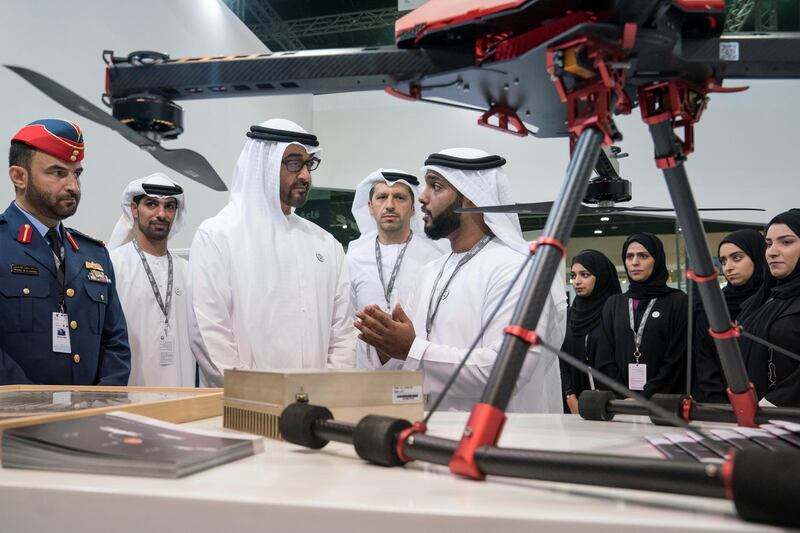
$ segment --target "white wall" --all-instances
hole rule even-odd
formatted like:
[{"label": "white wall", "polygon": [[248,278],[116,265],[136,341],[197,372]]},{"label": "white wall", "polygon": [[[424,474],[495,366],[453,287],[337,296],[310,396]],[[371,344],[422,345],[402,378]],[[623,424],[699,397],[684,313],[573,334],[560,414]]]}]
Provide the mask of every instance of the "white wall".
[{"label": "white wall", "polygon": [[[278,115],[292,119],[320,135],[325,160],[315,175],[315,185],[351,189],[373,169],[384,165],[416,172],[429,153],[450,146],[474,146],[505,156],[518,201],[551,201],[558,190],[569,157],[566,139],[522,139],[476,126],[477,113],[427,104],[401,101],[379,92],[309,97],[257,97],[184,102],[186,132],[176,141],[164,143],[167,148],[189,147],[204,154],[228,184],[248,126]],[[26,66],[50,76],[96,104],[103,89],[104,66],[99,55],[105,47],[122,55],[134,50],[152,49],[183,57],[266,51],[264,45],[218,0],[141,0],[134,2],[87,0],[30,0],[4,4],[0,25],[0,63]],[[707,218],[764,222],[775,212],[800,205],[794,167],[795,133],[800,113],[792,95],[799,93],[800,81],[756,82],[746,93],[712,95],[711,105],[697,129],[697,152],[691,156],[688,166],[699,204],[764,207],[767,214],[714,213]],[[214,192],[168,170],[109,130],[73,115],[6,69],[0,69],[0,139],[10,139],[19,127],[36,118],[55,117],[75,119],[84,127],[87,147],[81,207],[68,224],[105,240],[119,215],[118,198],[129,180],[163,170],[185,186],[190,214],[184,230],[171,242],[174,247],[187,247],[199,222],[216,213],[227,200],[227,193]],[[621,161],[623,176],[632,181],[635,205],[669,205],[666,188],[652,161],[652,143],[636,109],[634,115],[617,119],[626,139],[621,146],[632,155]],[[10,183],[0,187],[0,206],[4,207],[14,196]]]},{"label": "white wall", "polygon": [[[507,170],[519,202],[552,201],[560,185],[568,160],[568,143],[566,139],[523,139],[477,126],[477,113],[423,103],[406,102],[376,92],[319,96],[314,98],[315,131],[325,149],[323,167],[326,171],[317,182],[331,187],[352,188],[376,167],[388,166],[417,171],[428,154],[445,147],[472,146],[503,155],[508,161]],[[767,209],[767,213],[718,212],[704,215],[708,219],[765,222],[775,213],[800,205],[796,166],[797,125],[800,115],[795,95],[800,91],[800,82],[796,81],[751,82],[751,89],[743,93],[712,95],[711,102],[696,130],[696,152],[690,156],[687,167],[699,207],[758,207]],[[652,161],[652,141],[637,108],[631,116],[617,118],[617,123],[625,138],[621,146],[631,157],[620,160],[621,175],[633,183],[633,205],[670,206],[668,193],[660,172]]]},{"label": "white wall", "polygon": [[[44,73],[99,106],[104,84],[104,64],[101,59],[102,49],[113,49],[119,56],[137,50],[154,50],[168,53],[173,57],[190,57],[263,52],[268,50],[220,0],[139,0],[135,1],[61,0],[3,2],[0,20],[0,63],[24,66]],[[85,172],[82,179],[82,200],[77,214],[65,223],[98,238],[107,239],[120,214],[119,199],[121,192],[130,180],[158,171],[165,172],[185,187],[189,214],[185,229],[170,242],[174,247],[188,247],[194,231],[202,220],[215,214],[227,201],[228,193],[213,191],[169,170],[112,131],[72,114],[8,70],[0,67],[0,137],[6,144],[21,126],[38,118],[54,117],[75,120],[83,127],[86,141]],[[205,156],[229,185],[231,174],[249,126],[275,116],[289,118],[308,128],[313,126],[311,96],[264,98],[244,98],[183,103],[185,132],[178,140],[164,143],[166,148],[192,148]],[[12,185],[0,185],[0,211],[13,199]]]}]

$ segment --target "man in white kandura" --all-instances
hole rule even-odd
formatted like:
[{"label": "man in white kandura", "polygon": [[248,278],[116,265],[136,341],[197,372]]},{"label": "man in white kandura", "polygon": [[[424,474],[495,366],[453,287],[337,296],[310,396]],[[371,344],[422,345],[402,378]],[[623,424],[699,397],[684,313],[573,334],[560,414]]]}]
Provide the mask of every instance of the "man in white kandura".
[{"label": "man in white kandura", "polygon": [[189,317],[192,348],[200,366],[205,385],[222,386],[224,369],[354,367],[356,334],[351,326],[350,283],[343,248],[330,233],[292,212],[305,204],[311,189],[311,172],[320,164],[318,139],[293,122],[283,119],[273,119],[251,128],[234,172],[229,203],[214,217],[203,222],[196,233],[190,252]]},{"label": "man in white kandura", "polygon": [[[469,411],[480,398],[503,338],[503,329],[510,324],[513,311],[521,295],[525,276],[515,279],[529,252],[516,215],[497,213],[455,213],[456,208],[513,203],[509,183],[501,169],[506,160],[479,150],[458,147],[430,155],[424,165],[426,188],[420,198],[423,208],[426,234],[433,239],[448,238],[453,252],[426,265],[417,277],[418,283],[410,302],[408,316],[399,305],[389,315],[373,304],[356,313],[360,338],[388,356],[403,360],[405,369],[423,368],[428,407],[440,395],[445,384],[483,327],[487,327],[466,365],[440,405],[441,409]],[[513,412],[562,412],[559,368],[556,356],[536,347],[528,353],[507,410]],[[566,328],[566,293],[562,275],[554,278],[537,330],[546,342],[560,347]],[[496,315],[489,319],[499,305]]]},{"label": "man in white kandura", "polygon": [[[347,257],[351,280],[352,294],[351,300],[355,309],[362,309],[369,304],[376,304],[388,312],[398,303],[405,306],[412,291],[420,268],[425,264],[443,254],[440,244],[427,238],[424,233],[421,211],[414,207],[419,194],[419,180],[414,176],[399,170],[391,169],[379,169],[371,174],[358,185],[351,210],[362,236],[348,245]],[[378,353],[362,340],[357,342],[357,366],[361,368],[400,368],[404,362]]]},{"label": "man in white kandura", "polygon": [[127,324],[131,350],[131,371],[128,385],[135,386],[193,387],[195,383],[195,361],[189,346],[184,297],[187,261],[170,253],[167,246],[168,240],[180,230],[186,215],[186,204],[182,188],[163,174],[158,173],[132,181],[122,194],[121,203],[123,213],[113,232],[108,246],[118,281],[117,289]]}]

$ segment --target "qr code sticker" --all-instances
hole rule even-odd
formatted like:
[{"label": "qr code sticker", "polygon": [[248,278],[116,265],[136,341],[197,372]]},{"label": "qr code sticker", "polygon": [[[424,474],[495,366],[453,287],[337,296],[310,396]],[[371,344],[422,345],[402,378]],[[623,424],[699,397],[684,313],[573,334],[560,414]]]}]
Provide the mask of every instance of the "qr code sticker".
[{"label": "qr code sticker", "polygon": [[739,61],[739,42],[724,42],[720,43],[719,54],[720,60],[727,61]]}]

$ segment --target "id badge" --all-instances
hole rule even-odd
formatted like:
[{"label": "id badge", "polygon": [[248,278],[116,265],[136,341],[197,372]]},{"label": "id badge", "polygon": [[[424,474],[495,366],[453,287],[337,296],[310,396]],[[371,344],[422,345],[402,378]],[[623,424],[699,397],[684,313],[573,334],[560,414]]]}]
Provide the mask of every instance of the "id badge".
[{"label": "id badge", "polygon": [[62,353],[71,353],[71,346],[69,332],[69,322],[68,315],[65,313],[54,312],[52,318],[52,348],[53,352]]},{"label": "id badge", "polygon": [[162,333],[159,344],[159,359],[160,365],[165,366],[174,364],[175,352],[175,341],[174,336],[170,333]]},{"label": "id badge", "polygon": [[642,391],[647,381],[647,364],[642,364],[630,363],[628,366],[628,389],[635,391]]}]

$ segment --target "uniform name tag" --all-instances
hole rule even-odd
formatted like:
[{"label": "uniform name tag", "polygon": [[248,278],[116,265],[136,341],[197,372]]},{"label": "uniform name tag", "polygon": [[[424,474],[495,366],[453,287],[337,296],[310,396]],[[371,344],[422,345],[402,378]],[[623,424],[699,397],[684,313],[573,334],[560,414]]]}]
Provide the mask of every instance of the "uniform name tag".
[{"label": "uniform name tag", "polygon": [[11,264],[10,268],[11,274],[34,275],[39,275],[39,270],[37,266],[33,265],[29,265]]},{"label": "uniform name tag", "polygon": [[71,353],[71,346],[69,332],[69,322],[68,315],[65,313],[54,312],[52,318],[52,339],[53,351],[57,353]]},{"label": "uniform name tag", "polygon": [[171,333],[167,333],[161,335],[159,346],[159,361],[160,365],[165,366],[174,364],[175,354],[175,339]]},{"label": "uniform name tag", "polygon": [[628,389],[636,391],[642,391],[647,381],[647,364],[642,364],[630,363],[628,366]]}]

